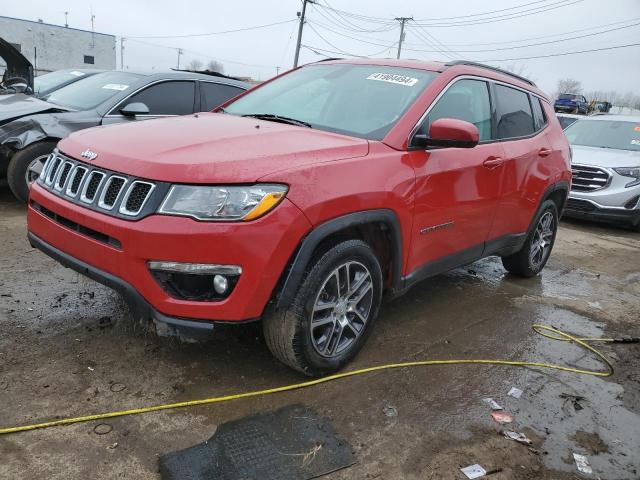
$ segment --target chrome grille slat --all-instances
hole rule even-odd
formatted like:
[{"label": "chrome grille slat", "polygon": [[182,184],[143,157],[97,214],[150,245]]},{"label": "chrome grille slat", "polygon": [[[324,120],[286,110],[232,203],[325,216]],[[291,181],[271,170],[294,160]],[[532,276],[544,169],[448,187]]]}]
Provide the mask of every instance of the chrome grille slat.
[{"label": "chrome grille slat", "polygon": [[56,150],[46,160],[38,180],[39,184],[52,193],[67,200],[93,210],[99,211],[109,215],[130,219],[151,213],[145,209],[156,187],[156,183],[94,167],[89,163],[70,158]]},{"label": "chrome grille slat", "polygon": [[66,182],[69,177],[69,174],[74,165],[73,162],[65,161],[58,170],[54,184],[54,189],[60,192],[64,189]]},{"label": "chrome grille slat", "polygon": [[53,184],[57,171],[63,161],[60,157],[56,155],[53,159],[52,162],[50,169],[47,174],[46,178],[45,183],[50,186]]},{"label": "chrome grille slat", "polygon": [[85,184],[82,190],[80,200],[85,203],[91,204],[95,199],[100,188],[106,176],[104,172],[96,170],[93,170],[88,176]]},{"label": "chrome grille slat", "polygon": [[106,181],[102,189],[102,192],[98,201],[98,207],[108,210],[111,210],[117,202],[126,184],[127,179],[123,177],[115,175],[111,175]]},{"label": "chrome grille slat", "polygon": [[139,214],[150,197],[152,192],[155,189],[155,185],[149,182],[135,180],[130,185],[122,201],[119,211],[122,214],[129,216],[135,216]]},{"label": "chrome grille slat", "polygon": [[77,164],[72,173],[65,194],[68,196],[73,198],[77,196],[83,181],[87,172],[87,168],[83,167]]},{"label": "chrome grille slat", "polygon": [[572,190],[582,192],[591,192],[606,188],[609,184],[611,180],[611,174],[603,168],[584,165],[572,165]]}]

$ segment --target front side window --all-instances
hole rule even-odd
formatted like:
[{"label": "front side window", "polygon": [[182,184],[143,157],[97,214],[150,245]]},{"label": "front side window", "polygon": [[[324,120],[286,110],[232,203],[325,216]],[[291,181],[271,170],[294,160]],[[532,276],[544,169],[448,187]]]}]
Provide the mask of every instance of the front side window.
[{"label": "front side window", "polygon": [[612,149],[640,151],[640,123],[624,121],[598,120],[578,120],[564,131],[570,143],[570,144]]},{"label": "front side window", "polygon": [[145,104],[149,109],[149,115],[183,115],[193,113],[194,109],[195,83],[192,81],[167,81],[150,86],[132,96],[124,102],[122,106],[139,102]]},{"label": "front side window", "polygon": [[380,141],[392,128],[430,82],[437,76],[436,72],[408,68],[374,65],[332,64],[313,64],[294,71],[250,92],[227,106],[225,112],[236,115],[274,115],[309,123],[310,127]]},{"label": "front side window", "polygon": [[473,124],[478,128],[480,141],[491,140],[491,112],[488,85],[486,81],[465,79],[456,82],[450,87],[446,91],[430,111],[421,128],[421,133],[428,134],[429,128],[432,122],[441,118],[452,118],[466,121]]},{"label": "front side window", "polygon": [[497,135],[499,139],[505,139],[526,136],[533,134],[535,130],[532,111],[529,101],[529,95],[523,91],[513,88],[496,84],[495,86],[497,113]]},{"label": "front side window", "polygon": [[95,63],[94,58],[94,56],[84,55],[84,63],[87,64],[91,64],[93,65]]},{"label": "front side window", "polygon": [[84,110],[94,108],[115,95],[125,92],[131,89],[133,85],[139,81],[140,76],[136,74],[116,71],[100,73],[71,84],[55,91],[44,98],[48,102],[73,109]]}]

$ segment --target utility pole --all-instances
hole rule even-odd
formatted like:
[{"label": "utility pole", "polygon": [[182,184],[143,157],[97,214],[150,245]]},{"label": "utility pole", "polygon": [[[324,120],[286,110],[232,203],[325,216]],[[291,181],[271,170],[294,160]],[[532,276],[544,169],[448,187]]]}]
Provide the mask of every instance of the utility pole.
[{"label": "utility pole", "polygon": [[313,4],[314,2],[311,0],[303,0],[302,12],[297,12],[300,19],[299,24],[297,40],[293,66],[295,68],[298,66],[299,56],[301,45],[302,36],[307,4],[309,3]]},{"label": "utility pole", "polygon": [[69,12],[67,11],[64,12],[65,18],[65,28],[68,28],[68,16]]},{"label": "utility pole", "polygon": [[400,59],[402,44],[404,40],[405,34],[404,30],[405,28],[405,23],[409,20],[413,20],[413,17],[396,17],[395,20],[400,22],[401,24],[400,35],[398,44],[397,55],[397,59]]},{"label": "utility pole", "polygon": [[180,70],[180,58],[183,53],[183,49],[179,48],[177,50],[178,54],[177,63],[177,69]]},{"label": "utility pole", "polygon": [[125,37],[121,37],[120,42],[120,54],[121,70],[125,71],[124,70],[124,52],[125,46],[124,48],[124,43],[126,39]]}]

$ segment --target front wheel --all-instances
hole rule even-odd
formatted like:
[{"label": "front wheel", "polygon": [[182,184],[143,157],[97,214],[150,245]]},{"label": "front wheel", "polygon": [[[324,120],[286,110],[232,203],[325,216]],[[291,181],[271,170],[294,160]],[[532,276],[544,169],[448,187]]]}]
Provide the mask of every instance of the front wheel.
[{"label": "front wheel", "polygon": [[269,312],[262,322],[267,345],[276,358],[285,364],[309,376],[321,375],[337,371],[346,365],[357,353],[365,342],[380,308],[382,293],[382,271],[376,255],[366,243],[360,240],[349,240],[336,245],[324,254],[310,267],[291,306],[286,309]]},{"label": "front wheel", "polygon": [[558,225],[558,218],[557,207],[553,201],[547,200],[542,205],[536,218],[533,229],[530,233],[522,249],[511,255],[502,258],[502,263],[506,270],[515,275],[526,277],[532,277],[536,275],[543,269],[547,262],[553,247],[555,241]]},{"label": "front wheel", "polygon": [[28,146],[14,154],[11,158],[7,172],[7,181],[12,192],[17,198],[23,202],[27,201],[31,184],[38,178],[46,160],[56,146],[56,142],[40,142]]}]

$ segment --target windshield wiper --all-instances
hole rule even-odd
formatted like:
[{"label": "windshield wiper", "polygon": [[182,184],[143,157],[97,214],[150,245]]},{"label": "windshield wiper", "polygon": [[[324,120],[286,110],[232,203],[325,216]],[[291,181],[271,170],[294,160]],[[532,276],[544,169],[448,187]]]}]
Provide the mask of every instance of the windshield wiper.
[{"label": "windshield wiper", "polygon": [[258,113],[256,114],[246,114],[241,116],[246,117],[250,117],[264,120],[277,122],[299,126],[303,126],[308,128],[312,128],[311,124],[303,121],[283,116],[263,113],[263,114]]}]

